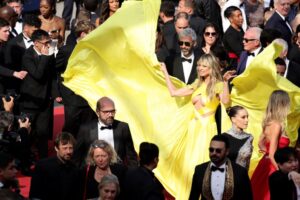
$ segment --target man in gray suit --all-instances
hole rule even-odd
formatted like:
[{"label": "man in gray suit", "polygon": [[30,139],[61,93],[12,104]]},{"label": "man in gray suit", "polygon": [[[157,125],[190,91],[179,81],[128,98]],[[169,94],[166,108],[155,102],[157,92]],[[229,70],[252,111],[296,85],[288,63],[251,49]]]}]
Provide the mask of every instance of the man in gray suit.
[{"label": "man in gray suit", "polygon": [[119,157],[123,163],[129,166],[137,166],[137,155],[134,149],[133,143],[131,135],[128,124],[114,119],[116,112],[114,102],[110,98],[106,97],[101,97],[97,102],[96,112],[98,119],[82,125],[81,126],[78,133],[77,144],[75,147],[74,157],[74,161],[80,166],[84,166],[85,162],[84,161],[90,146],[94,140],[102,139],[106,141],[112,145],[116,151]]}]

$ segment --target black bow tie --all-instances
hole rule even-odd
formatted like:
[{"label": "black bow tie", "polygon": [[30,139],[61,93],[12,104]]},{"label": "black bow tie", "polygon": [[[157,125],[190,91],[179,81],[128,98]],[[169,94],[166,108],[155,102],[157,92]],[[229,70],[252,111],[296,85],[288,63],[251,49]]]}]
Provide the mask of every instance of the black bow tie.
[{"label": "black bow tie", "polygon": [[188,59],[183,57],[181,57],[182,62],[185,62],[186,61],[190,63],[192,62],[192,59]]},{"label": "black bow tie", "polygon": [[101,125],[100,130],[110,129],[108,130],[112,129],[112,128],[111,124],[110,126],[102,126]]},{"label": "black bow tie", "polygon": [[217,171],[217,170],[221,172],[224,172],[225,169],[224,168],[220,168],[215,166],[211,166],[211,171]]},{"label": "black bow tie", "polygon": [[17,21],[18,22],[22,23],[23,22],[22,18],[18,18]]},{"label": "black bow tie", "polygon": [[289,18],[287,17],[285,17],[284,21],[288,23],[289,23]]},{"label": "black bow tie", "polygon": [[247,52],[248,57],[249,56],[253,56],[254,58],[255,54],[252,52],[253,53]]}]

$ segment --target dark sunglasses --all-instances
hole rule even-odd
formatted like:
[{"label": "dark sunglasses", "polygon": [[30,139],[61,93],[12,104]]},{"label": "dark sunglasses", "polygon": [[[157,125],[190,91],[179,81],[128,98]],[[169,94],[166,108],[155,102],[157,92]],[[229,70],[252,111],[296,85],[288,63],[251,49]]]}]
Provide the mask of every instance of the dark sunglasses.
[{"label": "dark sunglasses", "polygon": [[180,41],[177,43],[181,46],[186,45],[184,46],[190,47],[191,45],[191,43],[189,42]]},{"label": "dark sunglasses", "polygon": [[251,39],[243,38],[243,41],[245,41],[245,43],[249,43],[247,42],[258,40],[256,39]]},{"label": "dark sunglasses", "polygon": [[215,36],[218,34],[215,32],[205,32],[204,35],[206,36],[210,36],[210,35],[214,37]]},{"label": "dark sunglasses", "polygon": [[90,145],[93,146],[91,147],[95,149],[98,148],[104,149],[105,148],[109,145],[108,144],[102,143],[97,143]]},{"label": "dark sunglasses", "polygon": [[209,150],[210,154],[211,153],[215,152],[219,154],[222,152],[222,149],[218,148],[214,148],[210,147]]}]

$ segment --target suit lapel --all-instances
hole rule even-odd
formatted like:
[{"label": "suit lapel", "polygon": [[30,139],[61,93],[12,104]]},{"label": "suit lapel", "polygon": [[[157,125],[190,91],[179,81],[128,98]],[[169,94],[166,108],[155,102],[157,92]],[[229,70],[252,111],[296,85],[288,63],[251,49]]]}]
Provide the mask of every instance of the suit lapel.
[{"label": "suit lapel", "polygon": [[118,126],[118,122],[115,120],[114,119],[113,126],[113,132],[114,146],[114,150],[115,148],[116,152],[119,152],[120,145],[119,142],[121,139],[121,134]]},{"label": "suit lapel", "polygon": [[181,60],[181,56],[179,55],[175,58],[173,66],[174,67],[173,72],[173,76],[174,76],[183,81],[185,81],[183,69],[183,66]]},{"label": "suit lapel", "polygon": [[23,33],[21,33],[18,37],[16,42],[18,46],[22,47],[22,48],[26,49],[26,48],[23,38]]}]

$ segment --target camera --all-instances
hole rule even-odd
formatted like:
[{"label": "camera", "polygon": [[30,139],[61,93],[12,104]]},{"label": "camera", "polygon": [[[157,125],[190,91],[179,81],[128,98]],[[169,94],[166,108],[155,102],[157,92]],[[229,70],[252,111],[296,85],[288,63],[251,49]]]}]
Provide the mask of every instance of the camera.
[{"label": "camera", "polygon": [[11,102],[11,97],[15,98],[13,99],[15,100],[19,98],[19,95],[13,90],[7,90],[6,94],[1,94],[0,96],[5,98],[5,101],[9,102],[10,100]]},{"label": "camera", "polygon": [[19,120],[20,119],[22,123],[26,122],[26,118],[30,119],[29,120],[30,123],[32,120],[32,118],[30,114],[26,113],[22,113],[19,115],[15,117]]}]

